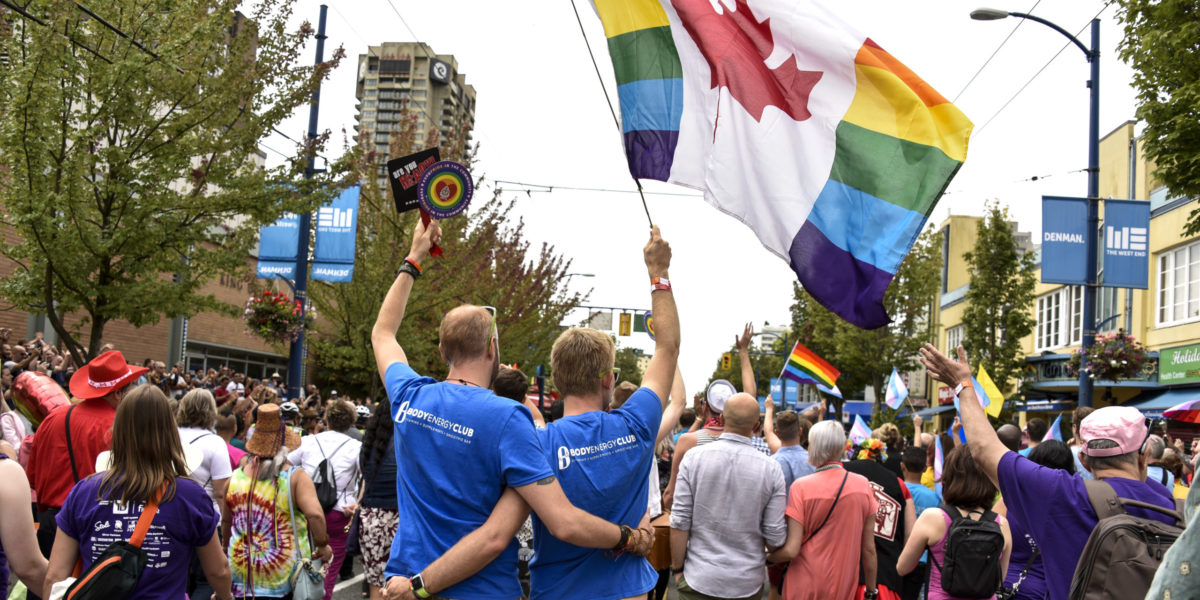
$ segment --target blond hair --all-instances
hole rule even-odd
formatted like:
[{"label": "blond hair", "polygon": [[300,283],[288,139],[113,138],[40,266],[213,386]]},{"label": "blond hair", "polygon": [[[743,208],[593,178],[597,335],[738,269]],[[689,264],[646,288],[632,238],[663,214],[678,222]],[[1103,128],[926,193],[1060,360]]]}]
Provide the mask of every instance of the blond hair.
[{"label": "blond hair", "polygon": [[593,329],[575,327],[567,330],[558,337],[551,350],[551,363],[554,385],[562,395],[590,395],[601,391],[602,377],[605,372],[613,367],[615,359],[615,348],[612,338],[606,334]]},{"label": "blond hair", "polygon": [[175,413],[177,422],[179,427],[191,427],[201,429],[212,429],[217,425],[218,414],[214,396],[207,389],[200,388],[189,391],[178,401]]},{"label": "blond hair", "polygon": [[441,323],[439,330],[439,345],[446,361],[449,365],[482,357],[486,354],[492,336],[493,326],[493,317],[482,307],[470,305],[460,305],[446,314]]}]

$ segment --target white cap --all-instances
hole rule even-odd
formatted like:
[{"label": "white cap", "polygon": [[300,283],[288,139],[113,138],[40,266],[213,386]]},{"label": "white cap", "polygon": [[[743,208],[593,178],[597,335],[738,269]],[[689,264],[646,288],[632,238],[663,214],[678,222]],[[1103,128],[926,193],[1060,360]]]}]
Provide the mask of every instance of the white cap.
[{"label": "white cap", "polygon": [[728,381],[721,378],[710,383],[707,389],[705,398],[708,405],[714,412],[721,413],[727,400],[737,393],[736,388]]}]

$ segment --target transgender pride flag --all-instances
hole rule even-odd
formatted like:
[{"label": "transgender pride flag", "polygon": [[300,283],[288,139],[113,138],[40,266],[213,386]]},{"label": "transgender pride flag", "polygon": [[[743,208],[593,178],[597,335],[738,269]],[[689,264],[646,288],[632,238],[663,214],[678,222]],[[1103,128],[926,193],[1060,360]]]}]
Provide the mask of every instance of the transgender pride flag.
[{"label": "transgender pride flag", "polygon": [[907,398],[909,393],[906,386],[898,373],[897,369],[894,367],[888,382],[887,388],[885,394],[885,402],[890,409],[897,410]]},{"label": "transgender pride flag", "polygon": [[848,435],[849,439],[856,444],[857,444],[872,436],[872,431],[861,417],[860,415],[855,415],[855,419],[852,427]]},{"label": "transgender pride flag", "polygon": [[965,159],[972,123],[952,104],[874,41],[845,24],[831,8],[832,0],[592,0],[604,28],[618,86],[624,144],[630,171],[635,178],[659,179],[703,191],[707,202],[749,226],[767,249],[788,262],[806,290],[823,305],[859,328],[877,328],[890,322],[882,304],[884,294],[941,194]]},{"label": "transgender pride flag", "polygon": [[944,461],[944,457],[943,448],[940,435],[935,437],[935,449],[933,469],[935,481],[940,481],[942,473]]}]

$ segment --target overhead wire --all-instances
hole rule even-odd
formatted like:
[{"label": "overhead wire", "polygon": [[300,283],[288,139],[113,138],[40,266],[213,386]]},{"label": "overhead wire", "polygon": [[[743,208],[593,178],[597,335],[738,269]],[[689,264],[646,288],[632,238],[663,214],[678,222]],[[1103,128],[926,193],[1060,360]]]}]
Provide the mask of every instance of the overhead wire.
[{"label": "overhead wire", "polygon": [[[638,190],[623,190],[617,189],[538,184],[496,179],[491,182],[496,189],[503,189],[503,184],[507,184],[521,186],[529,189],[510,190],[516,192],[539,193],[550,193],[557,190],[579,191],[588,192],[606,193],[637,194]],[[665,192],[643,191],[644,194],[667,196],[690,197],[703,197],[703,194],[693,194],[673,192]]]},{"label": "overhead wire", "polygon": [[[968,81],[953,99],[951,103],[956,103],[999,52],[1025,21],[1025,19],[1017,19],[1017,23],[1008,34],[991,54]],[[1042,0],[1037,0],[1033,5],[1026,13],[1031,13],[1035,10]]]},{"label": "overhead wire", "polygon": [[[1069,39],[1065,44],[1006,101],[984,124],[974,131],[973,135],[977,137],[989,124],[993,121],[1047,68],[1054,62],[1060,54],[1074,43]],[[1108,9],[1109,5],[1107,3],[1075,34],[1078,38],[1088,27],[1092,21],[1098,18]]]}]

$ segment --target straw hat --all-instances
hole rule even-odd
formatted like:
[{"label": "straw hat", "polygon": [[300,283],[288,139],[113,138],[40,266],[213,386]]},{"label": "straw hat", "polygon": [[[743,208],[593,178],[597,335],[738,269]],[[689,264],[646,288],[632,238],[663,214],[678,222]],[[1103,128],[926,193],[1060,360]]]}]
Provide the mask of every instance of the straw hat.
[{"label": "straw hat", "polygon": [[273,458],[279,451],[281,444],[292,450],[299,448],[301,442],[300,437],[289,429],[284,427],[281,417],[280,406],[273,404],[264,404],[258,408],[254,433],[246,444],[246,451],[262,457]]}]

